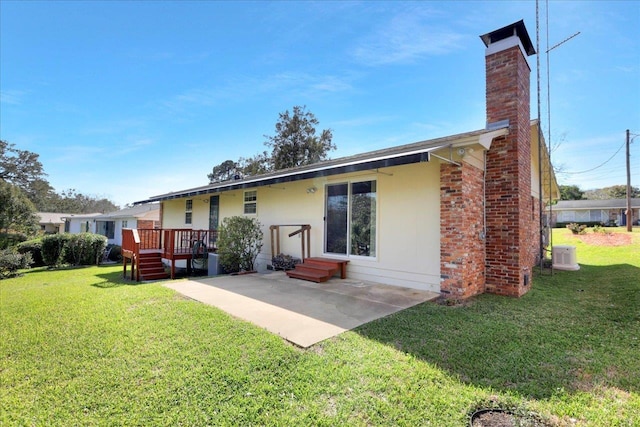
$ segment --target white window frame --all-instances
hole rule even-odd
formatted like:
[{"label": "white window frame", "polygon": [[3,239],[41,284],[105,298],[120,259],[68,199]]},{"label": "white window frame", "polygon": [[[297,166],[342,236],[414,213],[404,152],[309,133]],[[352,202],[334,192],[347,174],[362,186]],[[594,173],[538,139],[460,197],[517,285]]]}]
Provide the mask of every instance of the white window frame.
[{"label": "white window frame", "polygon": [[185,224],[190,226],[193,222],[193,216],[192,212],[193,208],[193,199],[187,199],[185,202]]},{"label": "white window frame", "polygon": [[[326,251],[326,237],[327,230],[325,225],[323,240],[323,255],[339,258],[352,259],[357,259],[367,261],[377,261],[379,254],[379,224],[380,218],[379,203],[378,180],[374,177],[358,177],[357,179],[353,179],[342,181],[330,182],[325,185],[325,207],[324,205],[325,220],[327,217],[326,192],[329,186],[334,185],[346,184],[348,197],[347,222],[347,241],[346,254],[336,253]],[[375,234],[375,247],[374,249],[375,255],[372,256],[358,255],[351,252],[352,212],[352,185],[362,182],[376,182],[376,203]]]},{"label": "white window frame", "polygon": [[257,190],[243,191],[243,215],[257,215]]}]

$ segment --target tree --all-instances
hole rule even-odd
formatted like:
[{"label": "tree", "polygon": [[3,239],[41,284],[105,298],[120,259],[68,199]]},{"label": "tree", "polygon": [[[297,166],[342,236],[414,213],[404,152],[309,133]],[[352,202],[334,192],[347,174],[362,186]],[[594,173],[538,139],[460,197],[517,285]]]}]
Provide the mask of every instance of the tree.
[{"label": "tree", "polygon": [[10,183],[26,191],[33,182],[45,176],[41,162],[39,160],[39,155],[29,151],[16,149],[14,144],[11,144],[4,140],[0,140],[0,179]]},{"label": "tree", "polygon": [[39,220],[35,213],[35,208],[31,202],[20,188],[4,181],[0,181],[0,229],[6,233],[13,232],[23,233],[27,235],[34,235],[39,226]]},{"label": "tree", "polygon": [[294,106],[292,115],[288,110],[279,114],[279,119],[275,126],[276,134],[272,136],[264,135],[267,139],[265,145],[271,148],[271,161],[274,170],[278,170],[316,163],[327,159],[328,152],[337,148],[332,142],[332,133],[330,129],[323,130],[318,137],[315,128],[319,123],[315,116],[310,112],[306,110],[306,106]]},{"label": "tree", "polygon": [[[605,187],[600,189],[588,190],[585,193],[585,198],[593,200],[620,199],[626,199],[626,185],[613,185],[615,186]],[[631,197],[636,198],[640,197],[640,188],[631,186]]]},{"label": "tree", "polygon": [[238,162],[240,173],[244,177],[259,175],[272,171],[273,168],[271,159],[266,151],[263,152],[252,157],[248,158],[240,158]]},{"label": "tree", "polygon": [[265,151],[248,158],[240,157],[238,161],[227,160],[213,167],[211,173],[207,175],[210,184],[228,181],[234,179],[237,175],[243,178],[263,174],[277,170],[316,163],[328,159],[328,151],[335,150],[336,146],[332,142],[332,133],[330,129],[323,130],[317,137],[315,127],[319,122],[311,112],[306,111],[306,107],[294,106],[292,115],[288,110],[279,114],[279,120],[276,125],[276,136],[265,136],[266,140],[265,145],[271,148],[271,152]]},{"label": "tree", "polygon": [[6,141],[0,139],[0,182],[9,183],[20,189],[33,204],[37,211],[46,212],[84,213],[102,212],[103,213],[118,210],[118,206],[107,199],[84,195],[71,188],[58,195],[45,178],[46,174],[37,154],[26,150],[20,150]]},{"label": "tree", "polygon": [[584,193],[578,186],[574,185],[560,185],[561,200],[583,200]]},{"label": "tree", "polygon": [[228,181],[233,179],[239,172],[239,168],[238,163],[231,160],[226,160],[220,164],[213,167],[211,173],[207,175],[209,179],[209,183],[211,184]]},{"label": "tree", "polygon": [[61,192],[51,203],[51,211],[70,213],[93,213],[97,212],[104,213],[116,211],[120,208],[119,207],[107,199],[94,196],[88,196],[78,192],[74,189],[68,189]]}]

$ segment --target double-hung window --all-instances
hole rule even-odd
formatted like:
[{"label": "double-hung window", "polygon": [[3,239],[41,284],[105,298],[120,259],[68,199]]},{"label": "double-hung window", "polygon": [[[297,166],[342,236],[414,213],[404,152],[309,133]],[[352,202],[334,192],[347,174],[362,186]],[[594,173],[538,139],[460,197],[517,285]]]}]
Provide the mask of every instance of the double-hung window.
[{"label": "double-hung window", "polygon": [[187,199],[185,203],[185,224],[192,224],[192,214],[193,200],[191,199]]},{"label": "double-hung window", "polygon": [[376,180],[359,182],[331,184],[326,187],[325,246],[325,253],[371,257],[376,257],[376,233],[377,197]]},{"label": "double-hung window", "polygon": [[243,209],[244,214],[257,214],[257,190],[252,191],[245,191],[244,194],[244,211]]}]

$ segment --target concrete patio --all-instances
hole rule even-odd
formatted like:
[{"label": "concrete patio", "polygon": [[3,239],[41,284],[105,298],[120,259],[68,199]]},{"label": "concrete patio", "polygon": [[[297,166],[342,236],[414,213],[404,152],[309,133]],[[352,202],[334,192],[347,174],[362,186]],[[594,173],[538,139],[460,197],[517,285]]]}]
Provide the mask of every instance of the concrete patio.
[{"label": "concrete patio", "polygon": [[223,276],[167,282],[165,286],[175,290],[187,297],[218,308],[236,317],[253,323],[301,347],[305,348],[366,323],[438,297],[437,293],[407,288],[334,278],[324,283],[316,283],[288,278],[284,272],[231,276]]}]

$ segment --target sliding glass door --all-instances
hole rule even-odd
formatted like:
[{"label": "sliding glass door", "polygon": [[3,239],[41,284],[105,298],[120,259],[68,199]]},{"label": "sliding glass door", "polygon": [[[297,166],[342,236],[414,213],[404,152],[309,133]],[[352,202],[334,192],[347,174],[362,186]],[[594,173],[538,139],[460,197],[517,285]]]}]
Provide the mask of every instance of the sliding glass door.
[{"label": "sliding glass door", "polygon": [[363,181],[350,183],[331,184],[326,187],[325,243],[325,254],[350,255],[376,257],[376,220],[377,204],[376,181]]}]

